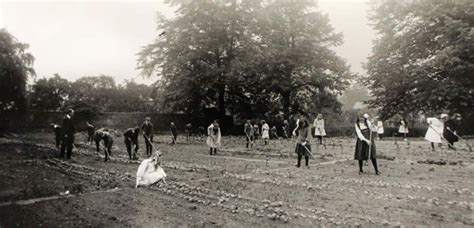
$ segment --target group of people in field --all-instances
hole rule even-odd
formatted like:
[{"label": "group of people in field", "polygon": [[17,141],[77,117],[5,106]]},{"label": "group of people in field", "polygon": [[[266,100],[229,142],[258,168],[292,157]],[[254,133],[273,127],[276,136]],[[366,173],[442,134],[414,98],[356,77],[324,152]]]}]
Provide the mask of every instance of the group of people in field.
[{"label": "group of people in field", "polygon": [[[382,139],[385,131],[383,121],[376,117],[372,119],[369,114],[359,113],[355,120],[355,128],[356,142],[354,158],[359,164],[359,174],[363,173],[363,161],[371,160],[376,176],[380,174],[377,163],[375,138]],[[309,167],[309,158],[313,156],[310,141],[311,134],[318,144],[323,144],[323,139],[327,136],[323,114],[318,114],[311,125],[306,115],[299,115],[296,119],[296,127],[290,132],[290,123],[284,119],[282,126],[283,138],[295,137],[295,152],[297,156],[297,162],[296,167],[301,167],[301,163],[304,157],[306,167]],[[125,130],[123,134],[125,146],[130,160],[138,160],[139,136],[142,135],[145,143],[146,162],[155,165],[156,171],[159,165],[161,152],[157,153],[153,143],[154,127],[150,117],[146,117],[141,127],[136,126]],[[443,113],[436,117],[427,118],[428,128],[425,137],[431,144],[431,149],[435,151],[435,144],[447,143],[449,148],[454,149],[454,143],[461,139],[457,132],[463,118],[457,112],[451,116]],[[70,109],[66,114],[61,125],[53,124],[52,126],[55,133],[56,146],[60,149],[60,157],[71,158],[74,145],[74,138],[75,128],[73,122],[74,110]],[[276,125],[271,127],[264,119],[255,123],[248,119],[244,125],[244,132],[246,139],[246,148],[252,148],[256,140],[261,137],[264,145],[268,145],[270,139],[281,139],[278,135]],[[106,163],[110,158],[114,141],[113,132],[105,128],[96,129],[91,123],[86,122],[87,142],[95,143],[97,152],[100,152],[101,142],[103,142],[104,159]],[[207,128],[206,133],[203,127],[198,127],[198,136],[207,135],[206,143],[209,147],[210,156],[216,155],[218,150],[221,146],[222,135],[219,123],[215,119]],[[399,122],[398,133],[403,136],[406,141],[409,131],[407,121],[402,117]],[[176,146],[178,130],[174,122],[170,122],[171,143]],[[184,132],[188,141],[193,131],[192,123],[185,124]],[[149,168],[142,167],[141,172],[145,173]]]}]

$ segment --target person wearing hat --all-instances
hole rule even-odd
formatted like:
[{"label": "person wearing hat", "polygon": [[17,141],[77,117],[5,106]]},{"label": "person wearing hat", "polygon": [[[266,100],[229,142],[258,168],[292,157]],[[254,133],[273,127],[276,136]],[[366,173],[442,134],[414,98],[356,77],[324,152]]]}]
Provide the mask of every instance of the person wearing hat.
[{"label": "person wearing hat", "polygon": [[150,117],[146,117],[144,122],[141,127],[143,136],[144,136],[146,148],[146,154],[148,157],[152,155],[152,151],[153,145],[152,147],[153,139],[153,124],[151,123],[151,119]]},{"label": "person wearing hat", "polygon": [[406,136],[409,132],[409,131],[406,119],[403,117],[402,117],[399,122],[399,127],[398,134],[399,132],[402,136],[403,134],[403,138],[406,142],[407,140]]},{"label": "person wearing hat", "polygon": [[439,116],[439,120],[437,117],[426,118],[429,125],[427,131],[425,135],[425,139],[430,142],[432,151],[435,151],[435,143],[439,144],[441,147],[442,139],[444,139],[443,135],[444,127],[444,122],[447,121],[447,120],[449,116],[448,115],[443,113]]},{"label": "person wearing hat", "polygon": [[324,136],[326,136],[325,125],[324,121],[323,116],[320,112],[315,119],[313,123],[314,130],[314,134],[318,140],[319,144],[322,145],[322,141]]},{"label": "person wearing hat", "polygon": [[250,120],[247,120],[245,124],[244,125],[244,133],[246,136],[246,148],[249,148],[249,144],[251,149],[253,146],[254,136],[254,132],[253,125],[252,125]]},{"label": "person wearing hat", "polygon": [[216,121],[214,121],[208,128],[207,130],[208,136],[206,143],[210,148],[210,155],[216,155],[217,153],[217,147],[218,149],[221,145],[221,133],[218,122]]},{"label": "person wearing hat", "polygon": [[[124,142],[126,146],[127,151],[130,160],[137,160],[137,153],[139,148],[138,139],[140,129],[137,125],[135,128],[129,128],[125,131],[123,135],[124,137]],[[132,146],[134,150],[133,154],[132,152]]]},{"label": "person wearing hat", "polygon": [[64,119],[63,118],[62,129],[62,142],[60,152],[60,157],[62,158],[66,153],[66,158],[69,159],[71,158],[73,149],[75,129],[74,124],[72,119],[74,115],[74,111],[73,109],[69,109]]},{"label": "person wearing hat", "polygon": [[297,155],[297,163],[296,167],[300,167],[301,165],[301,161],[304,156],[305,159],[305,164],[308,169],[309,167],[309,157],[312,156],[311,151],[311,145],[310,145],[308,136],[311,134],[311,129],[308,122],[305,118],[302,117],[298,119],[297,126],[294,130],[294,133],[297,137],[295,152]]},{"label": "person wearing hat", "polygon": [[448,147],[451,149],[455,149],[454,147],[454,143],[459,141],[459,138],[457,130],[461,124],[462,118],[462,117],[459,113],[455,113],[451,118],[444,123],[443,137],[445,138],[448,143]]},{"label": "person wearing hat", "polygon": [[268,124],[267,124],[265,120],[262,120],[262,138],[264,141],[264,145],[268,145],[268,141],[270,137],[270,128]]},{"label": "person wearing hat", "polygon": [[367,113],[363,115],[359,114],[356,118],[355,129],[357,137],[357,141],[356,142],[354,160],[358,160],[359,166],[359,175],[363,173],[363,161],[370,159],[374,167],[376,175],[379,175],[380,173],[378,169],[376,157],[376,148],[372,131],[373,125],[369,120],[370,116]]}]

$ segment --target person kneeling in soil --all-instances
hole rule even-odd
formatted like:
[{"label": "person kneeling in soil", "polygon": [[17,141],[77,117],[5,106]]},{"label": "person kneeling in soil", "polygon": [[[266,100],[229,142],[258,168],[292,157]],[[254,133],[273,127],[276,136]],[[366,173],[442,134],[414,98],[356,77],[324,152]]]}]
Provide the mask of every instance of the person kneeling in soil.
[{"label": "person kneeling in soil", "polygon": [[221,145],[221,134],[220,130],[219,125],[215,120],[208,128],[208,137],[206,142],[207,144],[210,148],[210,155],[216,155],[217,153],[217,147],[218,149]]},{"label": "person kneeling in soil", "polygon": [[369,154],[377,176],[381,173],[378,170],[376,158],[376,147],[375,145],[371,127],[372,127],[372,123],[368,120],[370,115],[366,114],[363,115],[359,114],[356,119],[355,127],[357,138],[355,149],[355,157],[354,155],[355,160],[358,160],[359,166],[359,175],[363,173],[363,161],[369,159]]},{"label": "person kneeling in soil", "polygon": [[[96,145],[98,149],[99,147],[100,140],[103,140],[104,144],[104,151],[105,157],[104,162],[106,162],[109,160],[109,156],[111,156],[111,151],[113,143],[113,139],[110,133],[106,131],[97,131],[95,141],[96,139]],[[99,148],[97,151],[99,152]],[[97,140],[98,138],[98,142]]]},{"label": "person kneeling in soil", "polygon": [[[130,128],[125,131],[123,135],[124,137],[124,142],[126,146],[127,151],[130,160],[137,160],[137,153],[139,148],[138,139],[140,129],[138,126],[134,128]],[[132,152],[132,146],[134,150],[133,155]]]},{"label": "person kneeling in soil", "polygon": [[165,177],[166,179],[166,174],[161,166],[161,152],[157,151],[154,155],[147,159],[143,160],[138,168],[136,175],[136,183],[135,188],[138,188],[140,186],[147,186],[152,185],[157,183],[161,180],[166,184]]},{"label": "person kneeling in soil", "polygon": [[296,167],[300,167],[302,158],[303,156],[305,159],[305,164],[308,169],[309,167],[309,157],[312,156],[311,151],[311,147],[308,140],[308,136],[310,133],[310,128],[308,122],[305,118],[300,118],[302,119],[299,119],[297,127],[294,131],[294,132],[297,137],[295,152],[298,156],[297,160],[297,164]]}]

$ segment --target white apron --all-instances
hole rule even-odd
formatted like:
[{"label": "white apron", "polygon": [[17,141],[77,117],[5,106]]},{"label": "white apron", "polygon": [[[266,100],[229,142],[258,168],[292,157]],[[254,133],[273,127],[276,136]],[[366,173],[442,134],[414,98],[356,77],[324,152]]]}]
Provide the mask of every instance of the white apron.
[{"label": "white apron", "polygon": [[314,135],[317,136],[326,136],[325,126],[324,121],[324,119],[317,119],[317,117],[314,121],[313,126],[315,128],[315,132]]},{"label": "white apron", "polygon": [[262,127],[262,139],[269,139],[269,129],[270,131],[269,125],[265,123]]},{"label": "white apron", "polygon": [[437,143],[441,143],[442,141],[441,135],[442,135],[444,127],[444,123],[439,120],[440,119],[434,118],[427,118],[427,121],[430,125],[427,130],[425,137],[426,140],[430,142]]},{"label": "white apron", "polygon": [[213,129],[213,124],[211,124],[208,128],[208,136],[206,142],[209,147],[214,148],[219,148],[221,145],[221,135],[220,128],[218,128],[218,130],[217,134],[214,134]]}]

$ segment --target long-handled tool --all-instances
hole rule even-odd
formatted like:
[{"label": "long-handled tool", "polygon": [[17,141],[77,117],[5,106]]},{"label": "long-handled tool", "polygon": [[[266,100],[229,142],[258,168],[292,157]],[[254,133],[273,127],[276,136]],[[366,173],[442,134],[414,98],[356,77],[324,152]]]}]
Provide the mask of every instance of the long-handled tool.
[{"label": "long-handled tool", "polygon": [[157,151],[155,146],[151,140],[144,134],[143,135],[145,138],[151,145],[154,151]]},{"label": "long-handled tool", "polygon": [[436,133],[440,136],[441,139],[445,141],[448,145],[454,148],[453,144],[446,140],[443,135],[439,132],[430,124],[429,127],[430,128]]},{"label": "long-handled tool", "polygon": [[452,133],[462,142],[467,146],[470,152],[472,152],[472,146],[467,142],[468,141],[464,139],[455,132],[454,132],[448,128],[445,128]]}]

